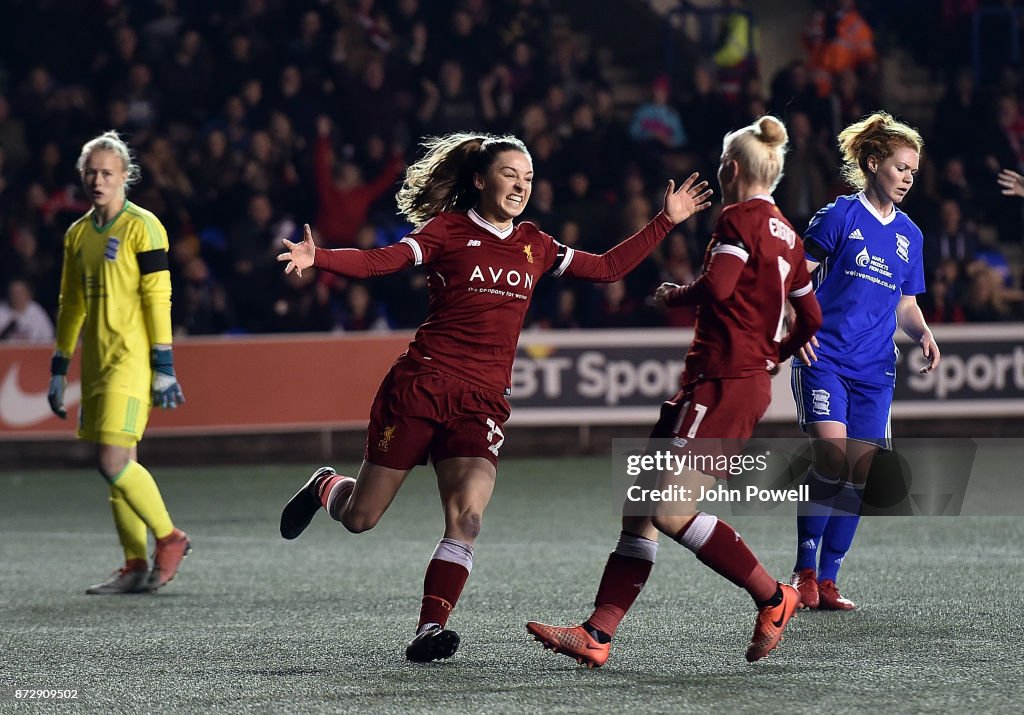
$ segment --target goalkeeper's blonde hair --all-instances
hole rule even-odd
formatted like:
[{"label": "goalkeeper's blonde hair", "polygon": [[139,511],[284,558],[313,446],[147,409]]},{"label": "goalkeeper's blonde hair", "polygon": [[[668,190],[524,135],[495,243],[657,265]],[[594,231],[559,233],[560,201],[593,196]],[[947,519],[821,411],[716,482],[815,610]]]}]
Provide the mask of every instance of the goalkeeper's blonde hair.
[{"label": "goalkeeper's blonde hair", "polygon": [[125,184],[125,190],[139,181],[141,177],[141,170],[139,166],[134,160],[131,149],[116,131],[110,130],[86,142],[83,146],[76,164],[77,169],[80,175],[84,172],[85,165],[92,153],[98,150],[110,151],[118,155],[121,159],[128,175]]}]

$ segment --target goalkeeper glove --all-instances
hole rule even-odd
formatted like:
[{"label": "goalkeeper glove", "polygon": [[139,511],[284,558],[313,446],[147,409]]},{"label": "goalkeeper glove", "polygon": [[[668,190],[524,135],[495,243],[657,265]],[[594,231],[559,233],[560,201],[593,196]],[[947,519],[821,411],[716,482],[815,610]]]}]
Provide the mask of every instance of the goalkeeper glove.
[{"label": "goalkeeper glove", "polygon": [[164,408],[174,408],[185,402],[183,392],[178,382],[174,371],[172,351],[170,347],[153,348],[151,355],[151,363],[153,370],[152,393],[152,400],[154,405]]},{"label": "goalkeeper glove", "polygon": [[67,413],[64,403],[64,395],[67,383],[66,375],[69,365],[69,358],[56,352],[51,361],[51,379],[47,396],[50,408],[60,419],[66,419]]}]

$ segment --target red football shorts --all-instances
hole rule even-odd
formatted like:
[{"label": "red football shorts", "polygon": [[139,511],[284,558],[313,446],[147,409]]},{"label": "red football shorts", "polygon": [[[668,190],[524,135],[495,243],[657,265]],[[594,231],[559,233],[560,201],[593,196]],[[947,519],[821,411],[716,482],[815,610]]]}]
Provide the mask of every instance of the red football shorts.
[{"label": "red football shorts", "polygon": [[[663,403],[659,420],[650,434],[652,439],[674,439],[678,448],[688,447],[694,452],[731,456],[740,452],[771,402],[771,375],[766,371],[739,378],[705,379],[688,383],[671,399]],[[707,472],[713,476],[721,478],[728,474]]]},{"label": "red football shorts", "polygon": [[508,402],[502,394],[486,390],[403,355],[396,361],[380,386],[372,404],[364,459],[374,464],[394,469],[407,470],[431,460],[435,463],[444,459],[456,457],[481,457],[497,465],[499,451],[504,439],[504,425],[510,414]]}]

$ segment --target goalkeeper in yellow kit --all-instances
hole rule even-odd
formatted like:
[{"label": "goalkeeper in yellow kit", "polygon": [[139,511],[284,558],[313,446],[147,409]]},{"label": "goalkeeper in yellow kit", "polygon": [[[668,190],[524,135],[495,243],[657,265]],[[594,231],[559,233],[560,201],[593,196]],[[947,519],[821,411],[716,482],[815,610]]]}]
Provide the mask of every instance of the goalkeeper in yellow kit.
[{"label": "goalkeeper in yellow kit", "polygon": [[[125,563],[109,580],[86,589],[89,594],[117,594],[155,591],[171,581],[191,547],[188,536],[173,525],[153,477],[137,460],[137,444],[144,432],[152,403],[171,409],[185,401],[173,369],[170,311],[171,286],[168,262],[168,241],[165,229],[155,215],[126,200],[126,187],[137,179],[139,172],[124,141],[114,132],[107,132],[85,143],[76,165],[92,209],[68,228],[65,238],[56,349],[51,365],[50,409],[65,419],[64,394],[68,365],[81,332],[82,338],[82,400],[77,437],[97,443],[97,467],[109,486],[114,519],[125,556]],[[147,530],[153,532],[156,543],[151,569],[147,559]]]}]

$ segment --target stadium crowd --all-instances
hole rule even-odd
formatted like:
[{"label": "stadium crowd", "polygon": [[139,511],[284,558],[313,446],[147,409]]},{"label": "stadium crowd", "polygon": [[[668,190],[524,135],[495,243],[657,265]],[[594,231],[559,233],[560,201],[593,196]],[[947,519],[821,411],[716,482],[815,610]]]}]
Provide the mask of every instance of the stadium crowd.
[{"label": "stadium crowd", "polygon": [[[106,129],[118,130],[136,150],[144,174],[128,197],[161,217],[171,238],[175,334],[377,330],[418,326],[426,310],[426,276],[413,270],[365,283],[313,271],[284,276],[273,259],[284,237],[296,238],[304,222],[312,223],[321,246],[367,248],[393,243],[411,229],[395,214],[395,185],[424,137],[462,129],[515,134],[530,148],[537,176],[525,216],[565,244],[601,252],[655,214],[666,178],[684,178],[693,168],[712,181],[724,134],[769,111],[786,120],[792,143],[777,201],[797,228],[834,196],[848,191],[839,178],[835,130],[882,106],[881,61],[921,1],[886,16],[880,2],[838,0],[812,17],[802,35],[807,55],[766,79],[745,50],[734,51],[738,36],[726,17],[715,56],[649,79],[650,99],[635,108],[623,107],[590,47],[542,0],[293,0],[237,0],[209,5],[199,0],[110,0],[96,3],[10,2],[0,36],[6,50],[0,64],[0,287],[0,339],[53,334],[36,325],[56,313],[63,233],[88,207],[73,167],[83,141]],[[1002,196],[995,178],[1001,168],[1024,170],[1024,125],[1018,76],[1009,71],[974,77],[966,53],[936,49],[967,46],[960,35],[980,1],[945,2],[905,44],[920,62],[936,61],[949,85],[931,126],[921,127],[926,142],[918,188],[904,207],[925,232],[928,293],[921,301],[930,323],[1024,319],[1017,273],[1005,253],[1021,241],[1021,200]],[[577,281],[541,281],[526,326],[544,328],[692,325],[694,314],[683,308],[659,314],[646,299],[663,280],[682,284],[696,278],[715,210],[677,228],[654,255],[623,281],[600,287]]]}]

